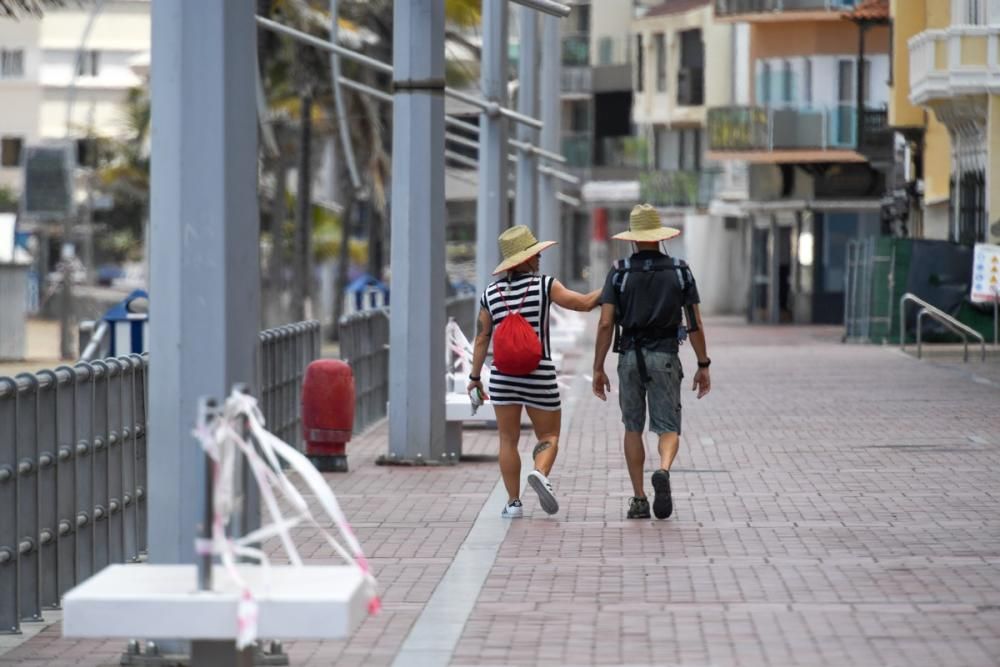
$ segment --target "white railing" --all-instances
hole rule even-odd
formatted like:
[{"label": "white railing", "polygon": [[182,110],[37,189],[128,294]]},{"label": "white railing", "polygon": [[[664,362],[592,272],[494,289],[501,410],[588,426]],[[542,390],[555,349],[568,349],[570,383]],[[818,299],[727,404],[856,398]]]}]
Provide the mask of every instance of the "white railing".
[{"label": "white railing", "polygon": [[[1000,89],[1000,24],[988,25],[966,25],[954,26],[944,29],[924,31],[910,39],[908,43],[910,55],[910,99],[915,103],[921,103],[932,97],[941,97]],[[963,63],[963,41],[968,38],[985,40],[986,63]],[[991,0],[990,13],[1000,23],[1000,0]],[[938,62],[938,50],[943,50],[943,60]]]}]

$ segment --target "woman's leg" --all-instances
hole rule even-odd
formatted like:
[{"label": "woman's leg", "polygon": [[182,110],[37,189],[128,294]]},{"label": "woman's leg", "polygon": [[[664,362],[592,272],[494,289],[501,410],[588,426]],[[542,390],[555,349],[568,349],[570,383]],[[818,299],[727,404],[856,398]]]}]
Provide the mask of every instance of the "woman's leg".
[{"label": "woman's leg", "polygon": [[501,473],[508,496],[508,503],[520,498],[520,483],[521,461],[518,446],[521,429],[520,425],[521,405],[495,405],[494,409],[498,427],[500,445],[499,450],[499,462]]},{"label": "woman's leg", "polygon": [[533,456],[535,468],[547,477],[552,469],[557,455],[561,424],[561,410],[550,411],[526,406],[525,408],[533,426],[537,442],[533,452]]}]

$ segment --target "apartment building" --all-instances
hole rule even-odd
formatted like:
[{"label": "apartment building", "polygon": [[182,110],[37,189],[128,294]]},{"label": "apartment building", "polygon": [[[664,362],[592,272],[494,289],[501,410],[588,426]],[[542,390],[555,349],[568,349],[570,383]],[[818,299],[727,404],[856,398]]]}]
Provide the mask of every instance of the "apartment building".
[{"label": "apartment building", "polygon": [[746,26],[716,21],[710,0],[669,0],[649,9],[632,22],[635,51],[633,120],[647,149],[647,169],[639,175],[639,199],[658,207],[662,215],[684,231],[671,251],[686,258],[698,275],[703,312],[710,314],[745,312],[746,292],[733,286],[743,284],[746,276],[742,203],[747,199],[746,164],[740,161],[713,162],[707,159],[706,110],[748,101],[746,79],[747,33]]},{"label": "apartment building", "polygon": [[891,5],[894,28],[894,62],[900,65],[892,86],[891,124],[906,134],[908,155],[899,171],[919,171],[922,188],[911,201],[924,237],[944,239],[964,245],[984,242],[1000,243],[1000,224],[997,213],[991,211],[1000,201],[1000,90],[1000,3],[984,0],[893,0]]},{"label": "apartment building", "polygon": [[749,102],[709,108],[707,115],[708,160],[716,163],[743,162],[748,163],[749,199],[742,207],[747,219],[745,242],[748,272],[742,283],[749,286],[747,313],[752,322],[836,323],[843,319],[847,245],[853,240],[880,235],[884,231],[881,211],[887,171],[892,163],[892,147],[887,116],[890,74],[889,0],[713,0],[716,22],[748,25]]},{"label": "apartment building", "polygon": [[[68,140],[77,143],[77,163],[84,166],[94,157],[88,137],[119,136],[124,129],[121,107],[129,88],[141,84],[142,80],[133,68],[150,49],[150,0],[108,0],[100,5],[68,3],[62,8],[49,8],[43,19],[27,18],[0,21],[0,184],[18,192],[21,188],[20,158],[24,145],[47,140]],[[83,57],[77,60],[77,51],[83,48]]]}]

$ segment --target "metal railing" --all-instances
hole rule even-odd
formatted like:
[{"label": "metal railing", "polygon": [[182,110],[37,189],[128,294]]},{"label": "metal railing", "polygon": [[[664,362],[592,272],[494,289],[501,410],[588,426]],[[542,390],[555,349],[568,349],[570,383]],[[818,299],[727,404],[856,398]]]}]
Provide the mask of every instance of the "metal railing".
[{"label": "metal railing", "polygon": [[708,206],[717,191],[721,178],[721,170],[706,170],[696,171],[679,170],[669,171],[659,171],[640,174],[640,199],[655,206],[696,207],[704,208]]},{"label": "metal railing", "polygon": [[818,11],[831,11],[848,9],[854,6],[858,0],[715,0],[715,13],[720,16],[730,16],[746,14],[771,12]]},{"label": "metal railing", "polygon": [[985,338],[980,333],[934,306],[911,293],[905,293],[900,300],[900,348],[905,352],[905,307],[907,302],[912,302],[921,307],[917,317],[916,330],[917,357],[922,359],[922,326],[924,317],[931,317],[958,335],[962,337],[964,346],[963,361],[968,362],[968,342],[970,337],[979,340],[981,347],[981,360],[986,361],[986,347]]},{"label": "metal railing", "polygon": [[722,151],[765,151],[795,149],[852,149],[858,146],[857,107],[849,104],[809,108],[747,106],[717,107],[708,110],[707,125],[710,149]]},{"label": "metal railing", "polygon": [[[389,309],[380,309],[348,315],[341,319],[340,335],[341,357],[351,366],[355,384],[355,413],[354,430],[358,434],[386,416],[388,400],[389,360]],[[450,298],[446,305],[447,317],[456,321],[468,337],[472,336],[476,314],[475,295]]]},{"label": "metal railing", "polygon": [[[878,238],[871,238],[849,240],[846,245],[845,270],[844,313],[845,332],[843,338],[843,342],[870,342],[872,338],[872,326],[876,324],[885,324],[884,332],[891,332],[893,320],[893,298],[895,287],[895,248],[887,255],[877,255]],[[888,293],[884,315],[876,314],[874,304],[882,302],[877,298],[874,277],[879,265],[888,262],[887,280],[885,285]]]},{"label": "metal railing", "polygon": [[[130,355],[0,378],[0,634],[19,632],[21,620],[40,621],[43,609],[57,608],[64,593],[109,564],[137,561],[147,548],[147,473],[148,355]],[[304,368],[320,354],[320,323],[304,322],[261,332],[259,354],[261,408],[270,429],[289,443],[301,444],[300,399]]]}]

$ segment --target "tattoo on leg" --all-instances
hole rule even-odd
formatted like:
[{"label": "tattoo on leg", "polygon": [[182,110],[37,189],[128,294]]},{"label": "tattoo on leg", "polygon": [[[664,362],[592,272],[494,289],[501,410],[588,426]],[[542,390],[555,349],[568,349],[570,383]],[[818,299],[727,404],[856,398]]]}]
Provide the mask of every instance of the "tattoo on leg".
[{"label": "tattoo on leg", "polygon": [[537,458],[538,455],[543,452],[550,448],[554,444],[550,441],[546,440],[544,441],[540,441],[535,447],[532,454],[533,458]]}]

